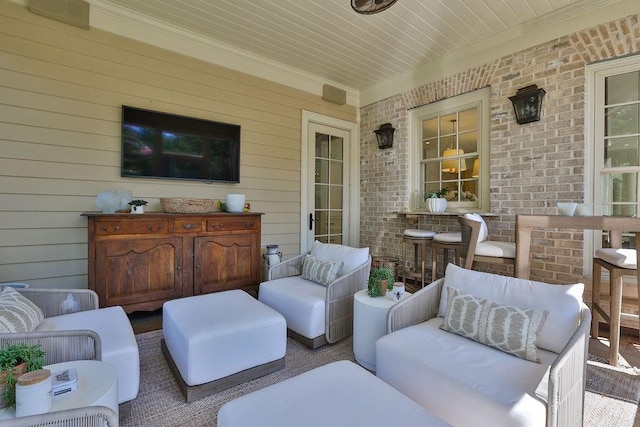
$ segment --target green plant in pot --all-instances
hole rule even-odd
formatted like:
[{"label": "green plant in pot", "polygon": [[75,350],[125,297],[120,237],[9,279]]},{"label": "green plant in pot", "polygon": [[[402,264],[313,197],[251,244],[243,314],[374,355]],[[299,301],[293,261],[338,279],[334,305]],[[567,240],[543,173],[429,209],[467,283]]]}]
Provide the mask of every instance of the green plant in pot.
[{"label": "green plant in pot", "polygon": [[446,200],[445,196],[447,195],[448,191],[445,187],[437,191],[430,191],[424,193],[424,197],[427,207],[430,212],[444,212],[446,209]]},{"label": "green plant in pot", "polygon": [[378,268],[374,268],[371,272],[368,281],[368,285],[367,294],[371,297],[375,297],[384,296],[388,290],[393,290],[394,277],[393,273],[390,268],[386,267],[380,267]]},{"label": "green plant in pot", "polygon": [[0,351],[0,387],[4,387],[0,396],[0,408],[11,407],[15,407],[15,386],[17,378],[23,373],[41,369],[44,363],[44,357],[45,353],[41,348],[39,344],[33,345],[29,345],[22,343],[5,345]]}]

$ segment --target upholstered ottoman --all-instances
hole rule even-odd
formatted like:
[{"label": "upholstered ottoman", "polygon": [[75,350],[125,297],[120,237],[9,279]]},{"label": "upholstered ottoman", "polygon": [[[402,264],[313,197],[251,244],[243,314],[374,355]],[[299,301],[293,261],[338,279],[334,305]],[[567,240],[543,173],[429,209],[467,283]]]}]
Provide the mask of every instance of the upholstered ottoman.
[{"label": "upholstered ottoman", "polygon": [[167,301],[163,306],[163,331],[162,350],[187,402],[195,400],[278,370],[284,367],[284,358],[286,351],[286,322],[282,315],[239,289]]},{"label": "upholstered ottoman", "polygon": [[218,413],[217,427],[286,426],[324,427],[379,426],[447,426],[447,424],[407,397],[353,362],[347,361],[338,361],[314,369],[292,378],[245,395],[229,402],[222,406]]}]

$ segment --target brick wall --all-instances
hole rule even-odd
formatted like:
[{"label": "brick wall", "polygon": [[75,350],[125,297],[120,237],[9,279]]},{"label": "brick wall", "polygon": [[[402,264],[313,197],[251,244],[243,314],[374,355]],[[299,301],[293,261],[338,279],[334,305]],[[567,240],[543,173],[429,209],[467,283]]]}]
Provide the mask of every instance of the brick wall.
[{"label": "brick wall", "polygon": [[[361,108],[361,246],[370,246],[372,255],[400,256],[402,252],[402,233],[405,228],[414,228],[415,222],[393,212],[407,210],[410,195],[408,169],[409,165],[408,110],[426,104],[489,86],[491,90],[490,111],[491,158],[490,189],[491,210],[495,217],[487,218],[491,239],[514,241],[515,216],[519,214],[557,214],[556,201],[582,201],[584,197],[584,173],[585,151],[584,127],[585,103],[585,67],[588,63],[640,52],[640,35],[639,14],[607,23],[509,55]],[[556,230],[544,232],[533,230],[531,278],[556,283],[583,281],[582,266],[582,232]],[[534,83],[546,90],[540,122],[517,125],[509,97],[518,89]],[[420,227],[442,231],[459,230],[455,217],[437,217],[424,215],[418,221]],[[396,128],[393,149],[378,150],[373,130],[388,121]],[[485,265],[479,269],[513,274],[512,270],[498,269]]]}]

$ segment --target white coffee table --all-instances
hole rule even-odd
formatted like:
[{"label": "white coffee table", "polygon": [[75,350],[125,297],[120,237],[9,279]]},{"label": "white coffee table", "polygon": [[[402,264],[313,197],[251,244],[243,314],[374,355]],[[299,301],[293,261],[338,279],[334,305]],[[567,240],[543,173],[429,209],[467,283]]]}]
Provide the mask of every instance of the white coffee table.
[{"label": "white coffee table", "polygon": [[[101,361],[87,360],[79,360],[49,365],[42,367],[49,370],[53,373],[58,371],[62,371],[66,369],[73,368],[77,369],[78,378],[77,389],[70,393],[53,398],[51,412],[83,407],[90,406],[105,406],[111,408],[118,416],[117,375],[116,368],[110,364]],[[0,419],[6,419],[15,418],[15,408],[8,408],[0,411]]]},{"label": "white coffee table", "polygon": [[[388,310],[397,302],[390,291],[384,296],[374,298],[367,296],[367,289],[354,293],[354,317],[353,342],[354,354],[357,362],[365,368],[371,371],[376,371],[376,363],[375,344],[377,340],[386,334],[386,323]],[[401,296],[401,300],[410,296],[410,293],[406,292]]]}]

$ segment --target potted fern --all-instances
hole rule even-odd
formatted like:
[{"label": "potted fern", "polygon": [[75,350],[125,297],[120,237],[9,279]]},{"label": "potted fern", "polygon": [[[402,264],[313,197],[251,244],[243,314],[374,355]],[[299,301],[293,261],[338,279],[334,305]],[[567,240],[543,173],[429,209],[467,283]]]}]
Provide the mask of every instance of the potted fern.
[{"label": "potted fern", "polygon": [[148,202],[144,200],[140,199],[135,199],[137,200],[133,200],[128,203],[131,207],[131,213],[138,214],[143,214],[144,212],[144,207]]},{"label": "potted fern", "polygon": [[41,348],[39,344],[31,345],[21,343],[5,345],[0,351],[0,409],[15,406],[15,386],[17,378],[24,373],[41,369],[44,364],[44,357],[45,353]]},{"label": "potted fern", "polygon": [[393,290],[394,277],[393,273],[390,268],[386,267],[380,267],[378,268],[374,268],[371,272],[368,281],[368,285],[367,294],[371,297],[377,297],[386,295],[387,290]]}]

